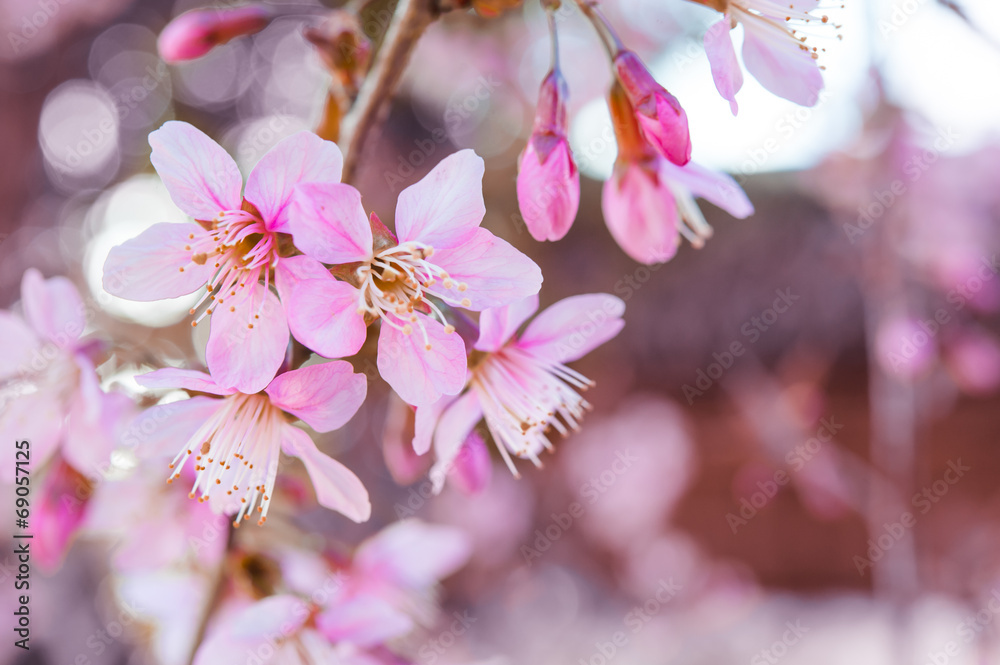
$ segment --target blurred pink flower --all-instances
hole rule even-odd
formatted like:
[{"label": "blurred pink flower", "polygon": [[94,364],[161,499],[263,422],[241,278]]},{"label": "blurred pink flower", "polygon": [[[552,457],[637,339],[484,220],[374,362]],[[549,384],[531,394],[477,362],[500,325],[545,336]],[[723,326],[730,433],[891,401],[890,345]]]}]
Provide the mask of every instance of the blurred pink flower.
[{"label": "blurred pink flower", "polygon": [[205,55],[215,47],[224,44],[237,37],[253,34],[262,30],[269,24],[273,17],[272,12],[264,5],[248,5],[226,9],[210,8],[188,11],[173,19],[162,31],[158,40],[158,46],[161,57],[167,62],[173,64],[181,61],[194,59]]},{"label": "blurred pink flower", "polygon": [[737,183],[728,175],[711,171],[694,163],[679,168],[656,155],[650,162],[618,161],[613,176],[605,182],[602,203],[605,220],[614,238],[628,255],[640,263],[651,264],[667,261],[675,255],[682,234],[696,248],[702,247],[705,240],[713,233],[693,197],[699,196],[713,203],[741,220],[754,213],[753,206]]},{"label": "blurred pink flower", "polygon": [[618,79],[633,108],[644,138],[665,158],[677,165],[683,165],[689,162],[691,157],[691,144],[686,114],[676,98],[658,84],[635,53],[623,50],[614,57],[614,66]]},{"label": "blurred pink flower", "polygon": [[267,515],[279,465],[280,452],[299,457],[305,465],[321,505],[340,512],[357,523],[368,520],[371,508],[366,490],[359,479],[341,463],[320,452],[307,433],[289,423],[288,415],[299,418],[319,433],[341,428],[356,412],[366,397],[367,384],[363,375],[354,374],[349,363],[338,361],[308,366],[279,375],[269,383],[262,393],[249,394],[219,386],[210,375],[192,370],[165,368],[135,378],[146,388],[180,388],[219,396],[222,398],[198,397],[154,407],[146,413],[156,421],[170,423],[159,431],[158,445],[184,444],[171,465],[172,474],[168,482],[180,478],[185,464],[193,456],[196,475],[190,498],[201,488],[200,502],[210,500],[217,512],[237,513],[234,525],[249,517],[256,503],[262,525]]},{"label": "blurred pink flower", "polygon": [[[0,311],[0,381],[7,384],[0,396],[0,433],[9,441],[30,441],[30,469],[39,471],[50,461],[48,472],[39,479],[44,490],[31,523],[41,538],[36,555],[40,564],[49,568],[57,565],[84,515],[93,479],[101,479],[118,436],[120,424],[133,407],[127,395],[103,393],[91,357],[96,343],[80,338],[87,324],[85,306],[75,286],[65,277],[44,278],[36,269],[28,269],[21,280],[23,318],[9,311]],[[0,460],[0,481],[15,483],[16,457],[13,453]]]},{"label": "blurred pink flower", "polygon": [[874,343],[875,359],[887,375],[910,379],[917,377],[926,371],[938,357],[938,345],[936,339],[937,324],[931,321],[935,328],[929,327],[927,323],[908,316],[894,315],[879,324]]},{"label": "blurred pink flower", "polygon": [[961,389],[971,394],[990,394],[1000,385],[1000,343],[995,336],[977,329],[961,332],[948,346],[945,359],[951,374]]},{"label": "blurred pink flower", "polygon": [[429,450],[433,441],[437,461],[431,473],[436,491],[440,491],[445,476],[476,424],[483,418],[501,454],[514,476],[518,475],[509,453],[541,465],[538,456],[542,449],[553,449],[546,432],[551,428],[564,435],[576,428],[589,405],[579,392],[593,385],[590,381],[565,365],[614,337],[623,327],[624,304],[619,298],[606,294],[586,294],[564,299],[546,309],[531,322],[520,336],[515,335],[518,329],[539,308],[536,295],[507,306],[484,311],[480,320],[480,333],[475,349],[486,354],[469,370],[469,390],[457,398],[444,398],[440,402],[417,408],[414,449],[421,454]]},{"label": "blurred pink flower", "polygon": [[802,0],[781,4],[768,0],[733,0],[719,2],[698,0],[702,3],[725,12],[724,18],[709,28],[703,40],[717,89],[723,97],[729,101],[734,116],[738,109],[735,96],[742,86],[743,78],[730,35],[730,29],[740,22],[744,27],[743,60],[748,71],[768,90],[778,96],[804,106],[812,106],[816,104],[824,84],[814,51],[803,44],[804,40],[797,31],[788,27],[791,23],[828,23],[828,18],[809,14],[818,4],[818,0]]},{"label": "blurred pink flower", "polygon": [[[294,286],[284,286],[285,275],[278,274],[278,286],[288,309],[290,329],[298,340],[324,357],[340,357],[358,352],[366,338],[366,317],[381,319],[377,365],[380,373],[405,402],[415,405],[431,404],[443,395],[457,394],[465,383],[467,362],[464,344],[430,296],[450,305],[475,311],[500,306],[538,292],[543,278],[538,266],[516,249],[479,226],[486,211],[482,194],[483,160],[471,150],[462,150],[442,160],[429,174],[400,194],[396,211],[397,242],[373,213],[370,221],[362,206],[360,193],[349,185],[318,183],[297,186],[289,225],[297,246],[307,254],[285,261],[292,266]],[[336,280],[318,261],[342,265],[340,273],[351,282]]]},{"label": "blurred pink flower", "polygon": [[552,70],[542,83],[533,132],[519,160],[519,170],[516,183],[519,208],[525,223],[533,238],[540,241],[562,239],[573,224],[579,207],[580,181],[578,170],[573,160],[567,138],[566,99],[566,84],[558,70]]},{"label": "blurred pink flower", "polygon": [[247,179],[245,197],[241,193],[243,179],[233,159],[211,138],[187,123],[169,121],[148,137],[153,150],[150,159],[178,208],[198,221],[198,226],[169,223],[156,224],[133,239],[111,250],[104,267],[104,287],[112,294],[132,300],[151,301],[182,296],[208,286],[198,306],[210,303],[198,319],[214,313],[206,355],[209,369],[221,385],[249,393],[261,391],[274,376],[284,359],[289,333],[282,305],[269,288],[272,267],[280,274],[285,271],[279,258],[278,233],[288,233],[288,206],[294,185],[307,181],[339,181],[343,159],[336,145],[304,131],[282,140],[260,160]]}]

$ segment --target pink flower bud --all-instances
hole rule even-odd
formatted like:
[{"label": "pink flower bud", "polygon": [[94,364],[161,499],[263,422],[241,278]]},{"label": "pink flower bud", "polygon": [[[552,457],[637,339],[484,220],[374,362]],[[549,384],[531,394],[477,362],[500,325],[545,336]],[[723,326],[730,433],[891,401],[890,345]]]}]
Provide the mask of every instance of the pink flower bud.
[{"label": "pink flower bud", "polygon": [[618,244],[634,260],[648,265],[663,262],[672,258],[676,253],[680,240],[678,228],[677,207],[674,196],[655,168],[655,163],[627,161],[616,164],[614,175],[605,182],[602,199],[602,209],[608,228]]},{"label": "pink flower bud", "polygon": [[39,497],[32,515],[32,530],[36,537],[32,545],[38,565],[43,569],[51,570],[56,568],[69,548],[71,540],[81,525],[85,514],[85,510],[93,489],[89,481],[75,470],[60,457],[53,462],[49,471],[41,482]]},{"label": "pink flower bud", "polygon": [[266,7],[255,5],[249,5],[232,9],[203,9],[186,12],[172,20],[162,31],[158,40],[158,46],[161,57],[169,63],[195,59],[207,54],[215,47],[224,44],[237,37],[253,34],[263,30],[274,17]]},{"label": "pink flower bud", "polygon": [[566,88],[564,78],[556,71],[552,71],[542,83],[533,132],[520,158],[517,188],[519,208],[529,231],[535,240],[558,240],[565,236],[575,219],[579,206],[580,188],[579,175],[566,138]]},{"label": "pink flower bud", "polygon": [[670,161],[678,165],[684,165],[691,159],[691,144],[686,114],[676,98],[658,84],[635,53],[628,51],[620,51],[613,60],[618,79],[625,91],[634,109],[645,139]]}]

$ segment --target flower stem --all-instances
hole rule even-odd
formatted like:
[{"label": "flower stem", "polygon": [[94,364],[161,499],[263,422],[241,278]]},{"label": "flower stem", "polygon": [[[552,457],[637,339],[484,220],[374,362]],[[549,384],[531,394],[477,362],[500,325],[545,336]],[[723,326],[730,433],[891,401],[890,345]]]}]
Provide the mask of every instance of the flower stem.
[{"label": "flower stem", "polygon": [[343,182],[350,183],[355,180],[362,153],[368,141],[376,135],[386,115],[386,105],[401,77],[414,47],[426,29],[443,11],[437,0],[400,0],[371,69],[362,86],[351,110],[344,118],[341,130],[341,144],[345,151]]}]

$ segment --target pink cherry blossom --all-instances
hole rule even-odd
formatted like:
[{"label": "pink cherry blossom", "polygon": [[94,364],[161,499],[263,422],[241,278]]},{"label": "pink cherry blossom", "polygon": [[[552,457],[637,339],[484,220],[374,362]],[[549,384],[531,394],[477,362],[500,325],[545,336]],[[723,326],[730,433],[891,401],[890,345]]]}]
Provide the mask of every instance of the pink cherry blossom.
[{"label": "pink cherry blossom", "polygon": [[[106,462],[114,446],[117,421],[127,412],[130,402],[124,395],[103,393],[91,357],[95,343],[81,337],[87,324],[87,310],[75,286],[65,277],[44,278],[36,269],[29,269],[23,276],[21,290],[23,317],[8,311],[0,311],[0,381],[5,384],[0,396],[0,431],[7,441],[30,440],[32,468],[40,468],[58,452],[79,473],[94,475]],[[0,478],[9,483],[15,479],[15,455],[9,454],[0,461]]]},{"label": "pink cherry blossom", "polygon": [[[308,256],[290,258],[287,274],[278,274],[278,286],[288,311],[290,329],[298,340],[324,357],[342,357],[359,351],[366,337],[366,320],[380,319],[377,366],[381,375],[406,402],[415,405],[434,403],[443,394],[455,394],[462,389],[466,376],[466,353],[464,344],[435,299],[450,307],[476,311],[509,303],[538,292],[542,281],[541,271],[530,259],[479,225],[486,213],[482,194],[483,160],[470,150],[462,150],[444,159],[424,178],[400,193],[395,218],[398,241],[387,232],[374,214],[369,221],[357,190],[344,184],[312,183],[296,187],[290,224],[296,245]],[[342,265],[338,273],[348,281],[336,280],[319,262]]]},{"label": "pink cherry blossom", "polygon": [[175,203],[199,224],[157,223],[133,239],[112,249],[105,264],[104,284],[109,293],[132,300],[151,301],[182,296],[206,289],[196,309],[203,310],[195,323],[214,313],[206,355],[208,367],[220,385],[249,393],[261,391],[275,375],[283,360],[290,335],[282,305],[269,288],[273,271],[283,272],[279,256],[280,234],[288,232],[289,201],[295,184],[310,181],[339,181],[343,158],[336,145],[304,131],[282,140],[260,160],[247,179],[245,191],[241,195],[242,177],[233,159],[208,136],[187,123],[169,121],[148,137],[153,150],[150,159]]},{"label": "pink cherry blossom", "polygon": [[713,233],[693,197],[698,196],[711,202],[738,218],[742,219],[753,213],[753,206],[737,183],[728,175],[710,171],[692,162],[681,168],[657,156],[648,161],[619,161],[612,176],[605,182],[602,200],[604,218],[613,237],[629,256],[645,265],[667,261],[675,255],[681,235],[699,249]]},{"label": "pink cherry blossom", "polygon": [[579,427],[579,422],[590,406],[580,393],[593,385],[590,380],[565,365],[616,336],[623,326],[624,303],[618,298],[607,294],[586,294],[564,299],[544,310],[517,336],[516,331],[538,308],[538,298],[533,296],[504,307],[486,310],[480,318],[480,336],[474,348],[486,355],[471,369],[467,390],[456,398],[445,398],[435,404],[418,408],[413,446],[418,453],[426,452],[433,445],[437,461],[430,475],[438,491],[443,485],[445,477],[476,424],[482,419],[512,473],[518,475],[510,455],[528,459],[540,467],[539,452],[552,448],[548,433],[553,430],[565,436]]},{"label": "pink cherry blossom", "polygon": [[816,52],[804,44],[805,39],[791,25],[828,24],[829,18],[809,14],[817,5],[817,0],[799,0],[782,4],[767,0],[730,0],[726,5],[727,12],[721,21],[710,27],[705,36],[704,43],[717,89],[723,97],[729,101],[734,115],[738,109],[735,96],[742,86],[743,78],[729,31],[738,23],[744,25],[743,61],[748,71],[770,92],[803,106],[812,106],[816,104],[824,84],[820,68],[816,61]]},{"label": "pink cherry blossom", "polygon": [[622,50],[614,57],[614,66],[618,79],[634,110],[643,136],[660,154],[675,164],[683,165],[689,162],[691,157],[691,144],[686,114],[677,99],[658,84],[637,55],[630,51]]},{"label": "pink cherry blossom", "polygon": [[193,456],[195,479],[189,497],[211,502],[217,512],[236,513],[235,525],[248,518],[256,505],[262,525],[266,519],[278,471],[280,452],[299,457],[308,473],[320,504],[361,523],[369,518],[371,509],[367,492],[359,479],[341,463],[320,452],[307,433],[289,422],[289,415],[300,419],[319,433],[341,428],[356,412],[366,397],[367,384],[363,375],[353,373],[349,363],[338,361],[287,371],[271,381],[262,393],[247,394],[218,385],[211,376],[194,370],[162,369],[137,377],[138,382],[148,388],[179,388],[212,394],[218,397],[195,397],[181,403],[167,403],[146,412],[155,421],[168,423],[149,446],[162,446],[182,442],[181,450],[174,458],[168,483],[180,478],[186,464]]},{"label": "pink cherry blossom", "polygon": [[535,240],[558,240],[564,237],[573,223],[579,207],[580,187],[579,173],[573,160],[567,138],[566,101],[566,84],[559,72],[553,69],[542,83],[534,128],[519,162],[519,170],[516,184],[520,212],[529,231]]},{"label": "pink cherry blossom", "polygon": [[235,38],[256,33],[268,26],[273,17],[271,11],[262,5],[248,5],[229,9],[202,9],[185,12],[171,21],[162,31],[158,40],[158,46],[161,57],[169,64],[197,58],[207,54],[215,47],[226,43]]}]

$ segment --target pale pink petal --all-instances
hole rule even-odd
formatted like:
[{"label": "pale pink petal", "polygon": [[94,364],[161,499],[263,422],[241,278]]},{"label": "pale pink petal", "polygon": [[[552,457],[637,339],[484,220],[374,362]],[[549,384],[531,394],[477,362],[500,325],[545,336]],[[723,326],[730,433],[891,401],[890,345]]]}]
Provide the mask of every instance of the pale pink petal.
[{"label": "pale pink petal", "polygon": [[306,602],[292,595],[275,595],[256,602],[234,616],[230,628],[230,633],[234,638],[252,640],[271,635],[292,635],[310,618],[309,608]]},{"label": "pale pink petal", "polygon": [[476,425],[482,418],[483,412],[476,393],[470,390],[452,403],[444,412],[438,423],[434,437],[434,450],[437,461],[430,474],[435,492],[439,492],[443,486],[447,475],[452,469],[462,446]]},{"label": "pale pink petal", "polygon": [[207,636],[203,643],[199,646],[191,665],[246,665],[248,660],[246,652],[259,645],[259,641],[246,639],[241,640],[233,637],[225,630],[219,629]]},{"label": "pale pink petal", "polygon": [[275,285],[283,301],[288,293],[289,295],[299,281],[311,279],[322,279],[331,276],[330,271],[318,261],[305,255],[298,255],[289,257],[283,257],[278,260],[275,270]]},{"label": "pale pink petal", "polygon": [[358,290],[348,283],[336,280],[327,272],[323,278],[302,280],[290,289],[286,289],[287,295],[283,294],[289,327],[293,336],[304,345],[318,354],[328,358],[337,358],[350,356],[358,352],[364,344],[367,334],[367,327],[363,315],[358,312]]},{"label": "pale pink petal", "polygon": [[471,553],[471,542],[464,532],[454,527],[428,524],[414,519],[407,519],[392,524],[360,545],[355,555],[354,565],[357,570],[362,571],[365,578],[380,580],[410,589],[419,590],[429,587],[455,572],[465,564]]},{"label": "pale pink petal", "polygon": [[478,494],[486,488],[492,475],[492,462],[485,442],[478,432],[472,431],[466,439],[455,459],[448,476],[449,481],[461,491],[470,495]]},{"label": "pale pink petal", "polygon": [[430,448],[434,431],[442,412],[455,398],[451,396],[446,396],[432,403],[415,408],[413,448],[418,455],[424,455]]},{"label": "pale pink petal", "polygon": [[367,382],[365,375],[354,373],[351,365],[343,360],[312,365],[280,374],[267,386],[266,391],[274,405],[298,417],[318,432],[328,432],[343,426],[353,417],[366,398]]},{"label": "pale pink petal", "polygon": [[804,106],[814,106],[819,98],[819,92],[824,86],[822,74],[810,51],[804,48],[800,42],[782,28],[760,18],[748,17],[742,20],[744,27],[743,61],[747,69],[767,90],[780,97]]},{"label": "pale pink petal", "polygon": [[339,462],[319,451],[312,439],[301,429],[288,425],[283,430],[282,449],[287,454],[299,457],[305,466],[315,490],[318,502],[326,508],[337,511],[354,521],[360,523],[368,520],[371,513],[371,506],[367,491],[362,483],[353,472]]},{"label": "pale pink petal", "polygon": [[433,255],[434,262],[446,271],[455,283],[464,282],[468,287],[463,293],[452,289],[451,294],[457,302],[467,298],[469,303],[463,307],[475,311],[502,306],[538,293],[542,283],[542,274],[537,264],[505,241],[496,237],[486,229],[476,229],[475,233],[467,239],[462,246],[441,250]]},{"label": "pale pink petal", "polygon": [[414,627],[413,621],[385,600],[372,596],[358,596],[335,604],[326,608],[316,619],[317,629],[333,643],[348,643],[360,648],[367,648],[380,645],[388,640],[408,634]]},{"label": "pale pink petal", "polygon": [[536,355],[562,363],[573,361],[616,336],[624,325],[622,318],[625,308],[624,301],[612,295],[599,293],[573,296],[562,300],[545,309],[530,323],[517,343],[518,347],[527,350]]},{"label": "pale pink petal", "polygon": [[[419,410],[407,404],[390,392],[386,409],[385,422],[381,438],[383,459],[394,481],[399,485],[410,485],[426,475],[433,460],[428,456],[416,451],[415,446],[422,427],[427,430],[427,423],[421,425],[416,422],[420,417],[414,413]],[[435,423],[430,423],[431,431],[425,434],[426,444],[423,452],[429,449],[431,432]],[[432,405],[422,409],[426,410],[433,409]]]},{"label": "pale pink petal", "polygon": [[517,330],[538,308],[538,296],[536,294],[502,307],[485,309],[481,314],[479,321],[480,334],[475,346],[477,350],[490,352],[499,350],[514,334]]},{"label": "pale pink petal", "polygon": [[0,338],[3,342],[0,346],[0,381],[20,373],[29,371],[33,363],[48,363],[43,356],[39,355],[40,340],[22,318],[7,311],[0,311]]},{"label": "pale pink petal", "polygon": [[485,206],[482,190],[482,181],[485,169],[484,161],[470,149],[465,149],[448,156],[438,164],[422,179],[401,192],[397,203],[395,219],[396,234],[401,242],[417,240],[439,249],[457,246],[467,239],[478,227],[485,215]]},{"label": "pale pink petal", "polygon": [[289,233],[289,206],[294,188],[297,184],[311,182],[340,182],[343,159],[340,149],[331,141],[325,141],[312,132],[301,131],[282,140],[264,155],[248,176],[244,197],[258,209],[268,230]]},{"label": "pale pink petal", "polygon": [[727,174],[713,171],[692,162],[683,167],[679,167],[664,160],[660,162],[661,174],[670,181],[683,185],[695,195],[704,199],[723,209],[738,219],[743,219],[753,214],[754,208],[742,188]]},{"label": "pale pink petal", "polygon": [[418,315],[427,335],[426,341],[417,324],[409,335],[383,322],[379,336],[377,366],[381,375],[404,401],[415,406],[423,406],[438,400],[441,396],[457,394],[464,387],[467,370],[467,360],[464,342],[457,333],[446,333],[443,324],[424,315]]},{"label": "pale pink petal", "polygon": [[68,426],[62,451],[67,462],[77,470],[90,477],[103,477],[103,473],[110,467],[110,456],[118,442],[118,437],[121,423],[130,418],[134,408],[134,402],[126,395],[119,393],[101,393],[99,408],[97,414],[89,414],[85,396],[78,393],[70,406]]},{"label": "pale pink petal", "polygon": [[533,238],[539,241],[558,240],[565,236],[574,222],[579,207],[580,187],[579,173],[572,159],[567,141],[562,138],[549,154],[545,162],[541,163],[533,143],[530,139],[520,160],[516,185],[519,208],[525,224]]},{"label": "pale pink petal", "polygon": [[168,367],[135,376],[135,380],[140,385],[151,390],[163,390],[182,389],[222,396],[234,394],[236,389],[220,387],[209,374],[196,370]]},{"label": "pale pink petal", "polygon": [[[14,448],[14,442],[30,441],[31,461],[32,468],[41,468],[57,449],[64,435],[65,409],[60,393],[61,386],[43,388],[36,392],[20,396],[7,402],[0,411],[0,440],[7,441],[12,452]],[[9,484],[14,482],[15,472],[15,455],[11,452],[0,457],[0,481]]]},{"label": "pale pink petal", "polygon": [[361,196],[357,189],[349,185],[336,183],[309,183],[297,186],[292,197],[289,216],[289,228],[297,247],[310,257],[331,264],[339,264],[365,260],[372,256],[373,238],[370,224],[361,202]]},{"label": "pale pink petal", "polygon": [[275,375],[284,359],[289,339],[289,331],[282,305],[275,295],[260,284],[247,288],[231,299],[226,297],[224,303],[213,305],[215,311],[211,316],[211,327],[206,353],[206,361],[213,379],[222,387],[233,388],[244,393],[255,393],[264,389]]},{"label": "pale pink petal", "polygon": [[31,268],[24,273],[21,286],[22,305],[26,320],[40,337],[54,343],[61,348],[67,348],[80,337],[86,324],[85,309],[78,290],[68,278],[58,276],[45,280],[38,270]]},{"label": "pale pink petal", "polygon": [[150,160],[175,203],[184,213],[198,220],[210,221],[223,211],[238,210],[241,205],[242,177],[235,162],[226,151],[208,136],[188,123],[168,120],[161,128],[149,134],[149,143],[152,148]]},{"label": "pale pink petal", "polygon": [[733,115],[737,115],[738,109],[735,94],[741,89],[743,82],[743,73],[736,56],[730,33],[731,21],[727,14],[723,19],[709,28],[704,37],[704,45],[711,69],[716,87],[723,98],[729,101]]},{"label": "pale pink petal", "polygon": [[632,165],[618,170],[605,182],[602,199],[602,209],[607,226],[618,244],[632,259],[645,264],[654,264],[668,260],[676,254],[679,239],[676,203],[669,189],[657,180],[655,175],[637,166]]},{"label": "pale pink petal", "polygon": [[154,406],[142,412],[125,426],[121,439],[123,446],[134,450],[139,459],[163,461],[164,479],[167,474],[166,462],[176,456],[183,446],[187,445],[198,429],[217,413],[224,404],[223,400],[211,397],[197,396],[191,398]]},{"label": "pale pink petal", "polygon": [[131,300],[142,301],[153,301],[187,295],[205,286],[215,273],[213,263],[207,261],[200,265],[192,261],[192,252],[184,248],[208,233],[195,224],[160,223],[152,226],[137,236],[111,249],[105,262],[103,282],[104,288],[113,295]]}]

